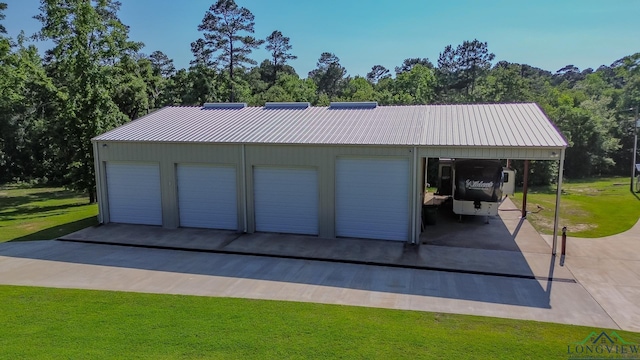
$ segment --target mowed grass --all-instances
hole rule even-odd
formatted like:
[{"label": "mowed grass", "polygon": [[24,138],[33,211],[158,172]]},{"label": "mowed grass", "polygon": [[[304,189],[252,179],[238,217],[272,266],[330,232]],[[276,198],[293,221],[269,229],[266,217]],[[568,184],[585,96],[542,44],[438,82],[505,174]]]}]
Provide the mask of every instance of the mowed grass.
[{"label": "mowed grass", "polygon": [[[335,358],[354,359],[567,359],[567,345],[582,341],[593,331],[600,333],[604,329],[505,319],[371,308],[273,301],[81,290],[2,286],[0,290],[0,317],[4,320],[0,330],[0,358],[13,359],[217,359],[322,359]],[[640,342],[640,334],[616,331],[626,342]]]},{"label": "mowed grass", "polygon": [[[590,238],[601,237],[617,234],[628,230],[640,219],[640,199],[630,192],[629,185],[629,178],[620,178],[608,178],[577,181],[568,181],[563,183],[563,193],[561,198],[560,217],[559,227],[567,226],[569,236]],[[529,189],[527,200],[527,210],[533,212],[526,216],[539,233],[552,234],[555,207],[556,187],[534,187]],[[518,192],[512,199],[521,210],[522,202],[522,192]]]},{"label": "mowed grass", "polygon": [[0,242],[15,240],[38,240],[51,239],[97,224],[97,204],[89,204],[88,197],[79,194],[62,188],[42,187],[22,187],[15,185],[0,186]]}]

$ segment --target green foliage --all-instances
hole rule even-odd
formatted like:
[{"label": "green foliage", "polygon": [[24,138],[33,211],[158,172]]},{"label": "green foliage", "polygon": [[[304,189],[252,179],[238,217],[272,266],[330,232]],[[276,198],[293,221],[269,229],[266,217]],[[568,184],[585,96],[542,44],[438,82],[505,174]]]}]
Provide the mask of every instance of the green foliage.
[{"label": "green foliage", "polygon": [[148,59],[141,59],[137,61],[129,56],[125,56],[112,68],[114,76],[113,87],[111,96],[121,113],[127,116],[128,119],[135,119],[149,112],[150,108],[155,107],[150,103],[155,101],[154,96],[160,85],[162,78],[153,74],[151,63]]},{"label": "green foliage", "polygon": [[229,90],[225,83],[227,80],[224,75],[214,69],[201,65],[197,65],[188,70],[182,69],[166,80],[165,90],[161,96],[159,101],[161,105],[165,106],[178,105],[201,105],[206,102],[219,102],[224,101],[223,99],[228,98]]},{"label": "green foliage", "polygon": [[[552,90],[549,103],[545,104],[545,110],[548,115],[556,123],[571,145],[566,152],[567,160],[565,166],[566,176],[570,178],[578,178],[609,173],[610,169],[615,163],[611,155],[620,149],[619,139],[612,135],[617,128],[618,124],[614,116],[615,111],[611,99],[600,92],[595,92],[588,89],[589,84],[583,84],[588,91],[573,90]],[[594,95],[589,96],[590,91]]]},{"label": "green foliage", "polygon": [[433,70],[420,64],[417,64],[412,67],[410,71],[399,73],[396,78],[394,86],[397,102],[397,104],[430,104],[434,98],[435,92],[436,79]]},{"label": "green foliage", "polygon": [[285,37],[281,32],[276,30],[271,33],[266,39],[267,45],[264,47],[271,53],[273,69],[272,82],[274,82],[277,78],[277,74],[282,68],[288,60],[294,60],[298,57],[289,53],[292,47],[289,43],[290,39],[289,37]]},{"label": "green foliage", "polygon": [[345,87],[347,82],[345,78],[347,71],[340,63],[340,59],[335,54],[327,52],[321,53],[321,55],[317,63],[317,68],[309,72],[308,76],[316,83],[319,94],[325,94],[330,99],[339,96]]},{"label": "green foliage", "polygon": [[42,0],[39,13],[36,17],[43,25],[38,35],[39,39],[52,41],[53,47],[47,51],[46,63],[57,91],[56,97],[57,111],[52,116],[55,123],[51,129],[59,134],[55,139],[60,149],[58,161],[65,166],[63,177],[65,184],[74,189],[87,192],[93,201],[95,190],[91,138],[105,131],[122,124],[129,120],[113,99],[119,99],[121,107],[134,116],[141,110],[132,101],[142,98],[146,92],[145,84],[136,77],[136,63],[131,59],[143,45],[128,40],[128,27],[121,23],[117,16],[120,4],[111,0],[92,2],[81,0]]},{"label": "green foliage", "polygon": [[59,150],[52,139],[55,135],[50,133],[51,116],[55,109],[56,90],[46,73],[37,50],[33,45],[26,46],[25,38],[22,33],[10,51],[0,55],[0,91],[3,95],[0,99],[0,183],[15,180],[30,180],[35,178],[46,179],[55,179],[56,175],[49,172],[52,163]]},{"label": "green foliage", "polygon": [[364,78],[358,76],[350,80],[344,92],[344,96],[352,101],[376,101],[376,95],[373,86]]},{"label": "green foliage", "polygon": [[291,94],[293,101],[300,102],[307,102],[316,103],[315,99],[317,98],[317,88],[315,83],[310,79],[301,79],[296,75],[292,75],[284,74],[279,77],[276,83],[289,94]]},{"label": "green foliage", "polygon": [[[404,359],[567,359],[567,345],[582,340],[593,331],[600,332],[604,330],[577,326],[484,317],[308,303],[101,291],[2,286],[0,296],[3,325],[0,329],[0,346],[6,358],[82,358],[101,359],[124,358],[149,359],[213,358],[228,359],[322,359],[345,358]],[[639,342],[638,333],[615,331],[628,342]]]},{"label": "green foliage", "polygon": [[[553,184],[557,181],[558,171],[558,163],[553,161],[530,161],[529,169],[528,184],[534,186],[543,186]],[[523,185],[524,161],[520,160],[513,160],[511,163],[511,167],[516,170],[516,185]]]},{"label": "green foliage", "polygon": [[471,102],[477,101],[477,96],[475,90],[477,80],[487,72],[491,66],[491,61],[495,58],[494,54],[489,52],[487,43],[475,39],[472,41],[465,41],[454,49],[451,45],[446,46],[443,52],[439,54],[438,63],[438,73],[441,100],[445,102],[458,101],[461,97],[466,99]]},{"label": "green foliage", "polygon": [[395,67],[395,72],[397,76],[402,73],[411,71],[415,65],[421,65],[430,69],[434,69],[434,66],[429,59],[425,58],[408,58],[403,61],[401,66]]},{"label": "green foliage", "polygon": [[149,61],[151,62],[151,66],[153,70],[153,75],[158,76],[165,78],[175,74],[176,70],[172,60],[167,55],[160,51],[154,51],[149,57]]},{"label": "green foliage", "polygon": [[485,102],[493,103],[531,102],[532,100],[530,80],[522,76],[522,66],[515,64],[509,64],[504,62],[497,65],[484,77],[478,79],[477,94],[478,99]]},{"label": "green foliage", "polygon": [[374,65],[369,73],[367,73],[366,78],[369,81],[374,84],[378,83],[381,79],[387,78],[390,77],[389,70],[383,66],[381,65]]}]

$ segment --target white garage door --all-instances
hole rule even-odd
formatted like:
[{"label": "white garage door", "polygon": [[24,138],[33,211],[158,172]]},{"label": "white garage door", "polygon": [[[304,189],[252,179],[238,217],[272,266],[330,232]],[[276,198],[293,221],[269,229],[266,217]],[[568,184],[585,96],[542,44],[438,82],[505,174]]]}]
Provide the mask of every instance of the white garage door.
[{"label": "white garage door", "polygon": [[233,167],[179,164],[177,168],[178,200],[180,220],[180,226],[191,227],[238,230],[237,211],[236,169]]},{"label": "white garage door", "polygon": [[106,169],[110,222],[123,223],[157,225],[162,225],[162,213],[159,164],[141,163],[107,162]]},{"label": "white garage door", "polygon": [[409,171],[410,167],[408,159],[352,158],[338,158],[336,165],[336,236],[407,241],[409,234]]},{"label": "white garage door", "polygon": [[254,172],[254,186],[256,231],[291,233],[318,235],[318,187],[317,170],[313,169],[279,168],[265,167],[255,167]]}]

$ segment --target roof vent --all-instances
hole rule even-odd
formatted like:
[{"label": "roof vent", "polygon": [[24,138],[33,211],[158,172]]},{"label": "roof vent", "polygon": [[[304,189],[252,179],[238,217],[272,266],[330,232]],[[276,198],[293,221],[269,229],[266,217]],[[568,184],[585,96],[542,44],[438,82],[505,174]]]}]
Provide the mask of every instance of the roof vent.
[{"label": "roof vent", "polygon": [[305,109],[309,107],[311,103],[307,102],[266,102],[265,106],[263,107],[266,109]]},{"label": "roof vent", "polygon": [[241,109],[247,107],[247,103],[204,103],[203,108],[204,109]]},{"label": "roof vent", "polygon": [[372,109],[377,107],[377,102],[331,102],[330,104],[330,108],[333,109]]}]

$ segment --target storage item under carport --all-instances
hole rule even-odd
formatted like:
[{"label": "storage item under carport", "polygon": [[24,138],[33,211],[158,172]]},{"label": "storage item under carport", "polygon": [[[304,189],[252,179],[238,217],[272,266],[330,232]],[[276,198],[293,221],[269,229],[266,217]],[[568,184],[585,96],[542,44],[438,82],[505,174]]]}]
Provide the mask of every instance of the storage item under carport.
[{"label": "storage item under carport", "polygon": [[422,208],[422,221],[423,225],[436,225],[438,213],[438,205],[425,204]]}]

